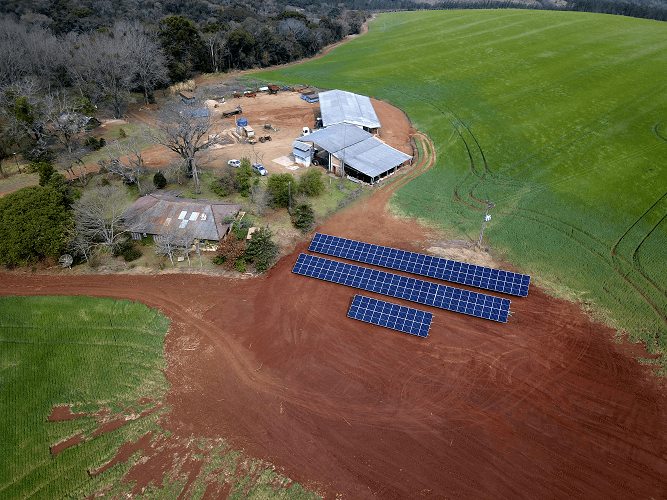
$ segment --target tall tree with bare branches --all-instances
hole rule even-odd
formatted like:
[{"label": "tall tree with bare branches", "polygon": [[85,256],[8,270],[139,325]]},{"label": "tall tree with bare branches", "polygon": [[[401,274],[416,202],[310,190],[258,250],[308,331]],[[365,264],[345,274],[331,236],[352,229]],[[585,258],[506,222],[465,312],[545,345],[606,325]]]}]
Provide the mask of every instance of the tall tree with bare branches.
[{"label": "tall tree with bare branches", "polygon": [[212,124],[207,108],[198,103],[194,104],[180,104],[162,108],[159,112],[158,119],[155,124],[158,130],[154,137],[156,142],[165,146],[182,157],[187,167],[188,175],[194,179],[196,193],[200,192],[198,168],[196,162],[196,154],[220,142],[217,135],[210,135]]}]

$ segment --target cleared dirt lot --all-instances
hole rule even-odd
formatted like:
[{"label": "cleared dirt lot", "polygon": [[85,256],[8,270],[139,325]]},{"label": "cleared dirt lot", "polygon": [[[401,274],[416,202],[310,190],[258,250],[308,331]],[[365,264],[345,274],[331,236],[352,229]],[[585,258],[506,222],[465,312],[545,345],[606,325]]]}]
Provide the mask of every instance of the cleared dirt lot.
[{"label": "cleared dirt lot", "polygon": [[[198,165],[209,168],[222,168],[229,159],[247,157],[253,162],[262,163],[269,173],[290,173],[298,176],[307,169],[303,166],[296,170],[288,168],[283,162],[274,160],[282,158],[292,153],[292,142],[301,136],[303,127],[313,128],[317,116],[320,116],[319,103],[307,103],[298,92],[280,92],[275,95],[260,93],[254,98],[227,99],[225,103],[210,108],[212,124],[211,134],[221,134],[226,138],[230,138],[230,144],[224,144],[203,152],[197,157]],[[413,154],[409,139],[412,129],[403,112],[384,102],[371,99],[383,127],[380,129],[379,138],[391,146],[408,154]],[[144,155],[147,167],[155,169],[162,168],[171,163],[179,160],[179,157],[162,146],[153,146]],[[271,135],[271,141],[259,142],[253,145],[232,135],[236,128],[236,120],[240,117],[246,118],[258,137],[267,135]],[[130,113],[133,120],[151,120],[155,115],[155,110],[147,112],[143,111]],[[213,82],[199,87],[196,93],[198,97],[204,98],[212,92],[206,87],[214,87]],[[233,109],[240,104],[243,114],[222,118],[222,112]],[[272,125],[272,130],[264,129],[265,124]]]},{"label": "cleared dirt lot", "polygon": [[[614,332],[585,318],[577,305],[549,297],[533,285],[527,298],[512,298],[513,315],[506,325],[419,305],[435,315],[429,338],[422,339],[345,318],[355,290],[290,273],[299,252],[307,251],[308,241],[303,241],[263,277],[245,280],[185,274],[80,276],[0,274],[0,295],[70,294],[127,298],[159,309],[173,320],[166,342],[170,387],[167,402],[173,410],[161,425],[173,435],[157,449],[144,442],[145,459],[129,473],[141,485],[158,484],[190,436],[223,437],[252,456],[272,462],[293,479],[324,491],[329,498],[372,499],[455,498],[459,499],[614,498],[665,498],[667,494],[667,438],[663,430],[667,407],[662,383],[630,356],[641,354],[641,347],[613,342]],[[384,210],[393,186],[383,185],[371,197],[330,218],[318,231],[410,250],[422,250],[438,237],[411,220],[398,219]],[[398,131],[392,145],[408,147],[409,125],[396,110],[391,126]],[[300,127],[311,105],[295,114],[292,110],[282,119]],[[206,491],[210,499],[222,492],[213,486]]]}]

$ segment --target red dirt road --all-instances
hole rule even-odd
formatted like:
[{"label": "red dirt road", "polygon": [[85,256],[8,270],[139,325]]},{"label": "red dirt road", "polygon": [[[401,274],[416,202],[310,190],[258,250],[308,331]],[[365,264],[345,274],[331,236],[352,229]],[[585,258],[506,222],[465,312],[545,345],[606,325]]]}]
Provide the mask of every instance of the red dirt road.
[{"label": "red dirt road", "polygon": [[[345,499],[404,499],[427,498],[484,499],[640,499],[667,498],[667,437],[664,431],[667,401],[658,380],[628,354],[630,347],[613,342],[613,332],[582,315],[577,305],[552,298],[533,286],[527,298],[512,298],[513,315],[506,325],[422,306],[436,315],[428,339],[422,339],[345,318],[354,289],[290,273],[298,253],[308,251],[305,241],[264,276],[250,281],[180,274],[149,276],[122,275],[80,276],[0,275],[0,295],[67,294],[116,297],[138,301],[159,309],[173,320],[166,342],[170,390],[166,401],[173,409],[163,424],[177,441],[188,436],[225,437],[234,447],[243,447],[249,455],[271,461],[294,480],[322,489],[330,499],[340,492]],[[414,221],[396,219],[383,210],[391,187],[386,185],[372,197],[335,215],[319,231],[417,251],[428,236]],[[161,483],[163,471],[136,467],[131,474],[155,474],[154,483]]]}]

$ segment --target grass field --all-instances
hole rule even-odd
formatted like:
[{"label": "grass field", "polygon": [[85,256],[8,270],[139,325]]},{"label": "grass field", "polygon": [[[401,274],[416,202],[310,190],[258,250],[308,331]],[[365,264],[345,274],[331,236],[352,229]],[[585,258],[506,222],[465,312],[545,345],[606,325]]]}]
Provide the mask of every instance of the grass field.
[{"label": "grass field", "polygon": [[[114,483],[129,468],[129,463],[117,465],[92,479],[87,471],[95,471],[114,456],[120,446],[154,429],[160,410],[136,419],[116,430],[92,437],[98,426],[98,418],[86,416],[67,421],[46,422],[54,406],[73,405],[72,412],[92,415],[103,408],[108,408],[111,415],[138,414],[163,401],[167,386],[164,370],[163,342],[169,323],[164,316],[138,303],[81,297],[45,297],[27,298],[9,297],[0,299],[0,362],[2,381],[0,388],[0,433],[3,437],[3,450],[0,456],[0,499],[82,497]],[[84,441],[52,457],[49,448],[78,433]],[[151,402],[139,405],[141,398],[150,398]]]},{"label": "grass field", "polygon": [[[202,462],[201,471],[190,488],[188,498],[201,498],[209,482],[227,483],[230,498],[275,498],[315,500],[317,496],[302,489],[300,485],[273,472],[270,464],[252,460],[229,447],[223,439],[191,439],[192,449],[186,449],[158,426],[158,418],[168,411],[164,404],[168,384],[163,371],[166,367],[163,345],[170,321],[158,312],[138,303],[86,297],[0,297],[0,430],[2,449],[0,456],[0,499],[52,498],[84,498],[103,490],[110,497],[120,498],[129,494],[131,485],[119,481],[141,455],[138,451],[128,460],[103,469],[124,443],[136,441],[149,432],[157,447],[175,449],[174,453],[191,455]],[[167,472],[159,487],[150,486],[140,498],[181,498],[188,477],[179,469],[185,461],[176,461],[178,466]],[[48,422],[54,406],[72,405],[71,412],[81,415],[71,420]],[[124,419],[120,428],[100,428],[101,409],[109,420]],[[50,448],[73,437],[77,440],[55,454]]]},{"label": "grass field", "polygon": [[578,300],[633,339],[643,338],[652,352],[664,353],[667,348],[667,176],[667,24],[655,21],[588,13],[506,10],[382,14],[370,26],[370,33],[311,63],[262,74],[265,79],[281,83],[306,83],[326,88],[339,88],[384,99],[404,110],[418,129],[428,134],[436,144],[438,159],[436,167],[399,190],[393,201],[395,210],[431,221],[452,236],[478,240],[486,199],[496,204],[485,233],[485,241],[518,267],[534,276],[534,281],[558,294]]}]

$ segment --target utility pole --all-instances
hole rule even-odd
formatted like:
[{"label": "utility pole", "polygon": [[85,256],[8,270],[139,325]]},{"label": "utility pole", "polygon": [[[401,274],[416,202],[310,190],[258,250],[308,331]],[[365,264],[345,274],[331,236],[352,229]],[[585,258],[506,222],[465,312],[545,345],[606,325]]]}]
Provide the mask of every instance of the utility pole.
[{"label": "utility pole", "polygon": [[289,199],[288,204],[288,212],[290,216],[292,215],[291,212],[291,181],[289,181],[288,184],[288,195]]},{"label": "utility pole", "polygon": [[494,207],[495,205],[487,200],[486,201],[487,206],[486,208],[486,212],[481,231],[477,246],[481,248],[481,244],[485,227],[486,222],[490,220],[492,218],[489,214],[489,209]]},{"label": "utility pole", "polygon": [[19,165],[18,161],[17,154],[18,153],[14,152],[13,153],[15,160],[17,168],[19,174],[22,173],[20,168]]}]

